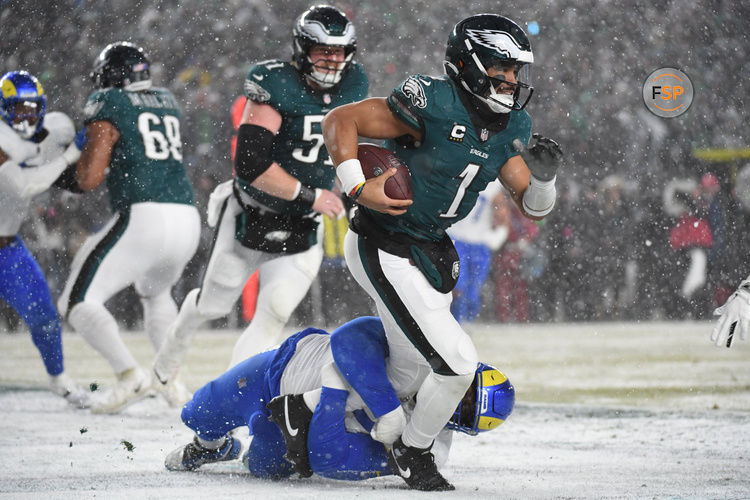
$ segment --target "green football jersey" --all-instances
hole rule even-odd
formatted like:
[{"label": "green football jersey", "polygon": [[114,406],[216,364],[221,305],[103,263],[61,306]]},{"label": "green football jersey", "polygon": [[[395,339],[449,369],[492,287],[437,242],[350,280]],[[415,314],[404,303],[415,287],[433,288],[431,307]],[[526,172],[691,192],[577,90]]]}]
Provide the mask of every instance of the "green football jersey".
[{"label": "green football jersey", "polygon": [[[324,145],[321,123],[326,113],[335,107],[360,100],[367,96],[369,83],[362,66],[354,61],[338,86],[333,89],[312,90],[304,81],[304,77],[291,63],[280,60],[271,60],[258,63],[249,70],[244,86],[246,98],[256,102],[268,104],[278,111],[282,117],[281,127],[274,141],[272,159],[303,184],[313,187],[331,189],[335,181],[336,171]],[[298,216],[312,212],[309,206],[295,201],[288,201],[268,195],[237,179],[240,187],[258,202],[278,212]]]},{"label": "green football jersey", "polygon": [[112,211],[117,211],[128,208],[135,203],[146,202],[193,204],[193,191],[185,171],[182,159],[182,145],[180,131],[180,111],[176,99],[167,89],[153,88],[143,91],[128,91],[121,88],[109,88],[92,93],[84,108],[85,124],[97,121],[107,121],[115,126],[120,135],[113,149],[106,179]]},{"label": "green football jersey", "polygon": [[414,128],[424,132],[421,144],[409,145],[393,140],[386,141],[383,146],[393,151],[409,166],[413,191],[413,203],[404,215],[392,216],[361,207],[381,226],[390,231],[402,232],[423,240],[440,240],[449,226],[465,217],[474,206],[479,194],[492,181],[498,177],[502,167],[510,158],[519,154],[512,146],[512,141],[517,138],[527,145],[530,138],[531,120],[526,110],[510,112],[504,127],[495,123],[486,128],[476,125],[460,97],[454,82],[447,77],[440,78],[418,75],[410,77],[394,90],[388,101],[389,107],[394,114]]}]

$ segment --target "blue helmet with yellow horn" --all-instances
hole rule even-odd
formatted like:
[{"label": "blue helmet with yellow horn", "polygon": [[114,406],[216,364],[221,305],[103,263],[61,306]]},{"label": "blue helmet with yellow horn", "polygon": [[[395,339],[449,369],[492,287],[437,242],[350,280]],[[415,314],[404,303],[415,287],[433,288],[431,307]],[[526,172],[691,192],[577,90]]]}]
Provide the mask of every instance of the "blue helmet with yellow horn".
[{"label": "blue helmet with yellow horn", "polygon": [[36,77],[25,71],[12,71],[3,75],[0,79],[0,117],[19,135],[24,139],[30,139],[43,128],[43,122],[46,111],[47,99],[42,86]]},{"label": "blue helmet with yellow horn", "polygon": [[449,429],[473,435],[494,429],[504,422],[513,410],[515,399],[515,392],[513,386],[505,375],[491,365],[479,363],[475,375],[474,380],[459,404],[447,425]]}]

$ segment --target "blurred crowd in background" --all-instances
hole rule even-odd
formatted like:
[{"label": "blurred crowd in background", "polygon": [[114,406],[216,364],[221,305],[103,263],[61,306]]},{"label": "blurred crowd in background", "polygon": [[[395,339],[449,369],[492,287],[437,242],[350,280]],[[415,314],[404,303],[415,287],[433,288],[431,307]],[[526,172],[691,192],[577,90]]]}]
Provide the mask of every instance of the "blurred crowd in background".
[{"label": "blurred crowd in background", "polygon": [[[558,176],[558,205],[549,217],[536,225],[499,198],[495,223],[508,225],[510,237],[493,255],[491,274],[483,288],[479,322],[630,320],[707,318],[750,271],[750,206],[743,197],[749,197],[750,139],[745,105],[750,77],[747,1],[637,2],[546,0],[518,5],[485,1],[415,0],[332,2],[347,13],[358,29],[358,60],[363,63],[371,82],[371,96],[385,96],[410,73],[441,74],[446,40],[451,27],[466,16],[481,12],[499,12],[524,26],[533,21],[539,27],[529,31],[535,58],[531,78],[536,91],[528,108],[535,130],[560,142],[567,156]],[[194,0],[33,2],[0,0],[2,72],[25,68],[40,79],[49,97],[48,109],[67,112],[81,128],[83,103],[93,88],[88,76],[97,53],[111,41],[130,40],[144,47],[151,57],[154,83],[172,90],[181,104],[184,157],[202,211],[213,187],[232,176],[230,108],[242,91],[245,74],[254,61],[291,57],[293,21],[312,2],[285,0]],[[81,197],[55,189],[37,199],[33,215],[22,228],[22,236],[46,273],[53,295],[59,295],[77,247],[109,217],[103,188]],[[326,221],[326,258],[317,281],[292,323],[332,325],[372,310],[366,296],[349,277],[340,248],[346,221]],[[688,112],[674,120],[655,117],[645,108],[641,95],[643,82],[653,69],[676,66],[690,76],[696,96]],[[200,281],[213,233],[205,224],[201,246],[174,292],[178,301]],[[140,307],[132,289],[114,298],[117,317],[126,327],[137,328],[135,309]],[[704,255],[703,280],[687,286],[697,259],[695,249]],[[0,306],[0,327],[20,328],[12,310]],[[244,320],[240,304],[235,314],[213,325],[239,327]]]}]

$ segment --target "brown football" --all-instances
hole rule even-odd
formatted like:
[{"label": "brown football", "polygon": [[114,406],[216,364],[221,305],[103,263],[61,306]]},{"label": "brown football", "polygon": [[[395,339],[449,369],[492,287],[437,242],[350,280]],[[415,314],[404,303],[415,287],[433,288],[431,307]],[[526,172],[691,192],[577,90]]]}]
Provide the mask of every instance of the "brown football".
[{"label": "brown football", "polygon": [[391,168],[397,168],[397,173],[385,181],[384,190],[386,195],[391,198],[402,200],[411,200],[413,195],[412,189],[410,172],[407,166],[396,154],[389,150],[379,146],[365,143],[366,144],[359,144],[358,151],[358,156],[366,179],[374,178],[382,174]]}]

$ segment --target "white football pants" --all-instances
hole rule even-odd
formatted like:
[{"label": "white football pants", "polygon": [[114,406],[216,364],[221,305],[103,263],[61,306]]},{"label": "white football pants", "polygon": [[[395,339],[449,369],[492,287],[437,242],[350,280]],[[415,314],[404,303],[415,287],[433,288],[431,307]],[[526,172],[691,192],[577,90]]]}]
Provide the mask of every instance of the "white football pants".
[{"label": "white football pants", "polygon": [[322,238],[318,237],[318,244],[303,252],[295,254],[274,254],[246,248],[235,239],[235,217],[241,213],[241,208],[234,197],[229,197],[220,217],[210,258],[196,300],[188,300],[191,296],[186,297],[176,321],[170,329],[170,335],[183,342],[192,336],[193,332],[205,322],[228,314],[239,297],[247,280],[256,269],[260,269],[259,289],[255,314],[251,322],[239,338],[233,351],[230,367],[281,342],[283,328],[294,310],[304,297],[316,276],[323,258]]},{"label": "white football pants", "polygon": [[176,316],[176,306],[171,296],[171,289],[180,277],[185,266],[197,249],[200,235],[200,217],[194,205],[146,202],[132,205],[129,210],[119,212],[99,231],[88,238],[75,256],[67,283],[58,303],[60,313],[83,338],[106,358],[117,374],[138,365],[123,343],[114,319],[104,306],[104,302],[133,283],[144,307],[145,326],[155,350],[159,349],[166,327]]},{"label": "white football pants", "polygon": [[[420,448],[429,447],[448,421],[473,379],[479,357],[470,338],[463,330],[450,312],[451,294],[440,293],[431,286],[419,270],[406,259],[384,252],[349,229],[344,244],[346,262],[355,279],[375,301],[386,333],[390,354],[389,375],[401,379],[393,381],[393,385],[406,388],[419,382],[417,402],[414,412],[401,437],[405,444]],[[418,375],[425,365],[433,371],[424,379]],[[412,387],[410,393],[416,392],[417,387]]]}]

